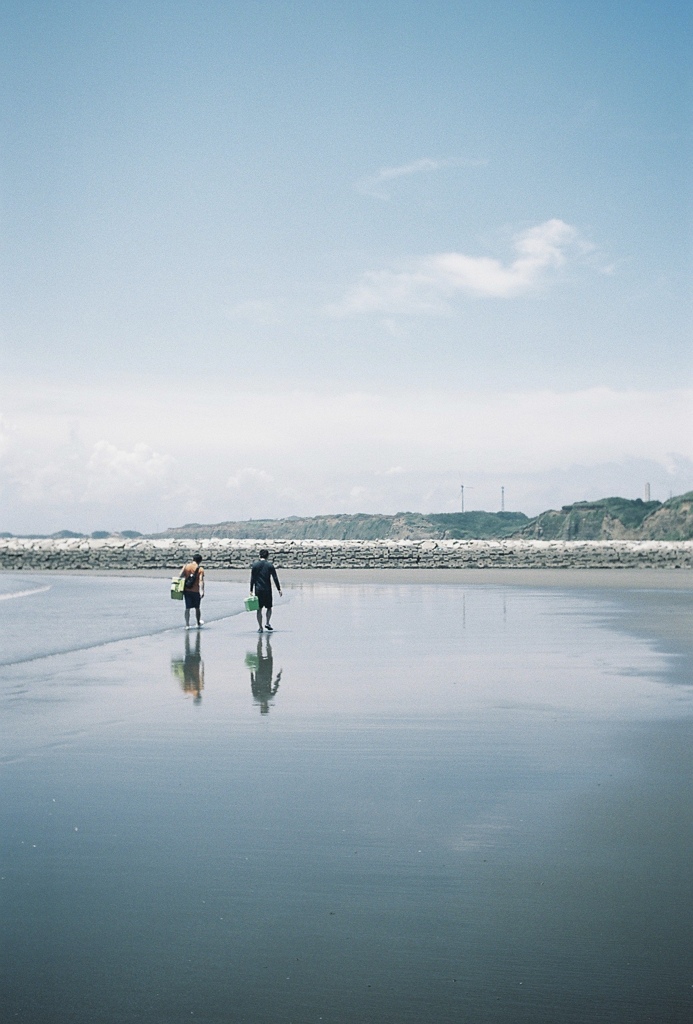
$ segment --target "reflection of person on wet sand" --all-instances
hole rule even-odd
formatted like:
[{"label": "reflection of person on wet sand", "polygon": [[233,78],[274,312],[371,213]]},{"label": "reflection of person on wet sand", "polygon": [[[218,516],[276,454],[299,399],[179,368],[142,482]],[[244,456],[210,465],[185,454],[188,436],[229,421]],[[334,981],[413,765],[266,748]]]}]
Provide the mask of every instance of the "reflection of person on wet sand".
[{"label": "reflection of person on wet sand", "polygon": [[201,633],[195,633],[194,649],[191,644],[190,633],[185,634],[185,654],[184,659],[176,659],[172,661],[172,672],[179,680],[183,691],[193,695],[195,704],[200,702],[204,685],[204,663],[201,657]]},{"label": "reflection of person on wet sand", "polygon": [[281,669],[273,680],[273,657],[270,639],[266,639],[266,653],[263,649],[262,639],[258,639],[256,657],[250,656],[247,660],[251,666],[251,689],[254,700],[259,704],[261,714],[269,713],[270,701],[278,691],[282,673]]}]

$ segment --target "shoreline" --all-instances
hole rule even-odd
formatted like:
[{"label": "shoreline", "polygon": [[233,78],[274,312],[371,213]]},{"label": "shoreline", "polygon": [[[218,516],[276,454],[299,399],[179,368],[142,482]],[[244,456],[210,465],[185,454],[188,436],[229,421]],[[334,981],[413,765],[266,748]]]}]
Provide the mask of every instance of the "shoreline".
[{"label": "shoreline", "polygon": [[[310,587],[318,585],[455,585],[560,589],[652,591],[693,591],[693,569],[621,568],[484,568],[368,568],[292,568],[277,565],[283,587]],[[171,569],[166,567],[90,568],[46,568],[6,569],[0,565],[0,573],[14,576],[18,572],[49,576],[59,574],[88,577],[105,576],[171,579]],[[203,565],[209,574],[208,581],[249,583],[250,561],[245,568],[221,568],[210,566],[203,559]]]}]

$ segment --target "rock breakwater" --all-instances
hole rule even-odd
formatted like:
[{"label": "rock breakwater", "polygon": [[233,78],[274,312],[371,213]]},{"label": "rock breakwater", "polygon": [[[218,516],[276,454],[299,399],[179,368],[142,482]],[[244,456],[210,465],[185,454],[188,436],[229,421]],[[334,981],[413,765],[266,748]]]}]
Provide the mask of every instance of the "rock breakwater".
[{"label": "rock breakwater", "polygon": [[571,568],[693,568],[693,541],[579,541],[515,539],[497,540],[426,540],[382,541],[284,540],[188,539],[178,538],[125,540],[121,539],[36,539],[10,538],[0,540],[0,568],[6,570],[119,570],[158,569],[177,572],[195,551],[201,551],[205,568],[247,568],[256,556],[259,546],[266,544],[277,567],[310,569],[331,568]]}]

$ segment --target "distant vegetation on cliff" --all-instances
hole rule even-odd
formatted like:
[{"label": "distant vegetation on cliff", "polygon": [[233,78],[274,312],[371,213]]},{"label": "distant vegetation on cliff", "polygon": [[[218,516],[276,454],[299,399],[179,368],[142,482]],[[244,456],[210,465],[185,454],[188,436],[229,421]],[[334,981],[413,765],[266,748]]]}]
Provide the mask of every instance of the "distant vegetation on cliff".
[{"label": "distant vegetation on cliff", "polygon": [[480,510],[461,513],[436,514],[400,513],[393,516],[368,514],[321,516],[306,518],[294,517],[277,520],[255,520],[208,525],[192,524],[167,530],[162,536],[204,539],[218,537],[238,539],[349,540],[462,539],[508,537],[531,522],[524,513],[512,512],[488,513]]},{"label": "distant vegetation on cliff", "polygon": [[507,537],[572,540],[635,539],[642,540],[693,540],[693,491],[663,503],[656,501],[646,502],[615,497],[565,506],[560,511],[549,510],[532,519],[519,512],[490,513],[481,511],[439,514],[399,513],[393,516],[360,514],[230,522],[211,525],[191,524],[167,530],[162,536],[198,539],[211,538],[316,540],[490,539]]},{"label": "distant vegetation on cliff", "polygon": [[693,491],[661,503],[656,501],[644,502],[640,499],[632,500],[615,497],[602,499],[594,502],[581,502],[566,506],[559,511],[549,510],[536,517],[518,532],[518,536],[538,539],[585,540],[623,539],[680,541],[693,539]]},{"label": "distant vegetation on cliff", "polygon": [[[372,515],[368,514],[303,517],[269,520],[230,521],[211,525],[193,524],[172,528],[154,536],[191,539],[221,538],[263,540],[387,540],[528,538],[546,540],[602,540],[615,539],[693,541],[693,490],[664,502],[635,500],[613,497],[563,506],[561,510],[549,510],[531,519],[521,512],[497,512],[471,511],[463,513]],[[93,540],[112,536],[133,539],[143,536],[135,530],[125,530],[118,534],[96,531],[90,535]],[[52,534],[52,538],[80,538],[86,535],[65,530]],[[12,534],[0,532],[0,538],[10,538]]]}]

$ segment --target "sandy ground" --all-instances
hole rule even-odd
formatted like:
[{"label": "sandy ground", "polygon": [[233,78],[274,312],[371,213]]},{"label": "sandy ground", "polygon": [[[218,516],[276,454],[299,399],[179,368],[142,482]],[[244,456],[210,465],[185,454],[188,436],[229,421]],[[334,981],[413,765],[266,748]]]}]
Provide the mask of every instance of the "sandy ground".
[{"label": "sandy ground", "polygon": [[[330,584],[408,584],[517,586],[537,588],[690,591],[693,597],[693,569],[418,569],[391,568],[387,569],[290,569],[278,570],[283,587]],[[156,569],[128,570],[71,570],[74,575],[108,575],[168,578],[172,575],[171,571]],[[249,566],[247,570],[227,569],[208,569],[208,580],[243,582],[249,581]],[[55,570],[44,570],[47,576],[54,574]],[[40,574],[41,570],[30,569],[31,574]]]}]

